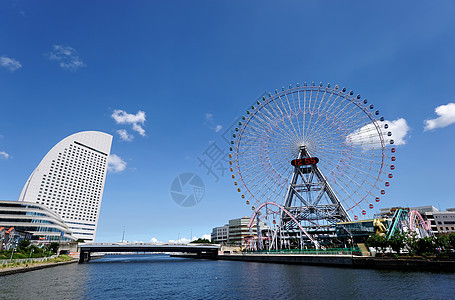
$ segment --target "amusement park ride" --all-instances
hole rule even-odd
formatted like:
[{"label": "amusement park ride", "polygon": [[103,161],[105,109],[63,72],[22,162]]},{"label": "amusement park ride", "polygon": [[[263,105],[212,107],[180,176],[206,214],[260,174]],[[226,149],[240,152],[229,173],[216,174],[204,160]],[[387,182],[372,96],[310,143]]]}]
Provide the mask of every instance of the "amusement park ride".
[{"label": "amusement park ride", "polygon": [[254,238],[255,248],[268,250],[285,248],[324,247],[329,238],[335,237],[335,227],[337,223],[372,217],[372,210],[385,194],[393,174],[396,149],[388,123],[367,99],[337,86],[305,84],[270,93],[248,109],[233,132],[229,156],[232,175],[237,191],[254,212],[248,227],[257,227],[258,237]]}]

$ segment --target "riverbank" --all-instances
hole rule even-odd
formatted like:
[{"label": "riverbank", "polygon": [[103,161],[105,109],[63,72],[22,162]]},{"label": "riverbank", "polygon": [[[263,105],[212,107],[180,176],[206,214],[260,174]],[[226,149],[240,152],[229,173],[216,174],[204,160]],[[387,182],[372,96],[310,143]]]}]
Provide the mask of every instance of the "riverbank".
[{"label": "riverbank", "polygon": [[78,260],[69,258],[69,261],[65,258],[62,262],[62,259],[58,257],[49,260],[45,262],[33,263],[34,262],[26,263],[20,263],[18,266],[14,265],[0,268],[0,276],[12,275],[13,274],[21,273],[47,268],[74,263],[78,263]]},{"label": "riverbank", "polygon": [[[359,269],[380,269],[395,270],[445,272],[455,272],[455,260],[431,259],[420,257],[390,258],[367,257],[347,255],[314,255],[292,254],[219,254],[217,260],[258,262],[265,263],[273,263],[299,265],[328,266],[335,267],[345,267]],[[195,255],[171,255],[175,257],[196,258],[201,258]]]}]

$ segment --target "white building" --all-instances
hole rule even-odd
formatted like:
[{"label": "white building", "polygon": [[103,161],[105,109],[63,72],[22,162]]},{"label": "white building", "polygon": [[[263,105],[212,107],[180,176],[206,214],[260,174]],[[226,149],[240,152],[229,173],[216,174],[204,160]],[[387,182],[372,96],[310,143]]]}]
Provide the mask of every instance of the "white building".
[{"label": "white building", "polygon": [[43,205],[39,204],[20,201],[12,201],[0,200],[0,228],[4,227],[7,229],[12,227],[16,230],[18,230],[31,233],[33,235],[31,240],[36,243],[65,242],[72,242],[76,240],[72,235],[72,233],[70,229],[58,215],[47,208]]},{"label": "white building", "polygon": [[450,233],[455,233],[455,208],[449,208],[445,211],[441,211],[429,212],[425,213],[425,217],[430,220],[431,220],[432,228],[433,233],[441,233],[445,234]]},{"label": "white building", "polygon": [[228,240],[229,234],[228,235],[229,231],[228,232],[229,226],[227,225],[224,226],[216,227],[212,229],[211,237],[211,241],[216,243],[225,244],[229,243],[229,238]]},{"label": "white building", "polygon": [[[229,220],[228,227],[228,240],[230,244],[241,245],[246,245],[246,239],[257,236],[257,227],[254,223],[250,231],[248,225],[250,221],[250,217],[245,216],[241,218]],[[263,228],[266,226],[261,226]]]},{"label": "white building", "polygon": [[103,193],[112,140],[112,136],[103,132],[91,131],[87,131],[74,134],[62,140],[50,150],[30,176],[25,184],[18,200],[42,204],[59,215],[72,231],[74,237],[90,242],[94,241],[96,233],[99,214]]}]

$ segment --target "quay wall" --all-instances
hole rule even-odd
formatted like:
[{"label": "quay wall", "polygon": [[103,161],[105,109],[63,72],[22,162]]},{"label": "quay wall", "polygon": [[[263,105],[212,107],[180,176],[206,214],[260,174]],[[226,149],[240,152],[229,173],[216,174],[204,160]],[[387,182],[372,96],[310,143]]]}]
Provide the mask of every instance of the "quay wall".
[{"label": "quay wall", "polygon": [[401,258],[397,259],[389,258],[360,257],[359,257],[353,257],[353,267],[357,268],[380,269],[397,270],[426,271],[432,271],[455,272],[455,260],[434,259],[414,258]]},{"label": "quay wall", "polygon": [[[394,258],[381,258],[344,255],[310,255],[288,254],[220,254],[216,259],[220,260],[243,261],[251,262],[272,263],[303,265],[329,266],[365,269],[378,269],[395,270],[418,271],[449,272],[455,272],[455,260],[434,259],[430,259],[411,257],[408,258],[404,257],[396,259]],[[194,255],[172,255],[176,257],[201,258]]]},{"label": "quay wall", "polygon": [[283,254],[228,254],[226,255],[219,255],[217,260],[233,260],[240,261],[259,262],[274,263],[295,264],[316,265],[339,266],[343,266],[347,267],[352,266],[353,263],[351,255],[315,255]]},{"label": "quay wall", "polygon": [[37,265],[32,265],[25,267],[25,266],[0,269],[0,276],[10,275],[20,273],[47,268],[63,265],[74,263],[78,263],[78,260],[72,260],[70,261],[61,262],[53,263],[45,263]]}]

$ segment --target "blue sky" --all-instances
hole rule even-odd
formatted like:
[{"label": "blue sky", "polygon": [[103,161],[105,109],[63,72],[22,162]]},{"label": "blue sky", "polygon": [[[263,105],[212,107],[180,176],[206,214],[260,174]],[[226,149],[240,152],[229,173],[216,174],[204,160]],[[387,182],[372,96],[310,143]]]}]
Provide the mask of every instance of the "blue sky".
[{"label": "blue sky", "polygon": [[[51,147],[68,135],[85,130],[100,130],[114,135],[111,153],[116,154],[126,165],[107,175],[96,241],[119,241],[125,225],[127,240],[149,241],[153,238],[162,241],[211,233],[211,227],[223,225],[228,219],[249,215],[251,211],[239,198],[228,176],[221,176],[218,182],[197,161],[212,142],[227,150],[222,134],[262,92],[305,81],[327,82],[344,86],[368,98],[388,120],[405,119],[409,129],[404,138],[406,143],[398,147],[395,177],[383,206],[401,205],[406,206],[433,205],[441,209],[455,206],[453,191],[455,164],[455,105],[454,74],[455,64],[455,1],[186,1],[16,1],[0,2],[0,199],[16,199],[31,172]],[[169,189],[173,178],[184,172],[195,172],[203,179],[206,189],[204,198],[197,206],[187,208],[177,205],[170,197]],[[117,109],[129,113],[130,123],[118,124],[112,116]],[[133,137],[131,141],[121,140],[118,130],[124,130]],[[431,130],[424,130],[425,120],[438,119],[430,124]]]}]

